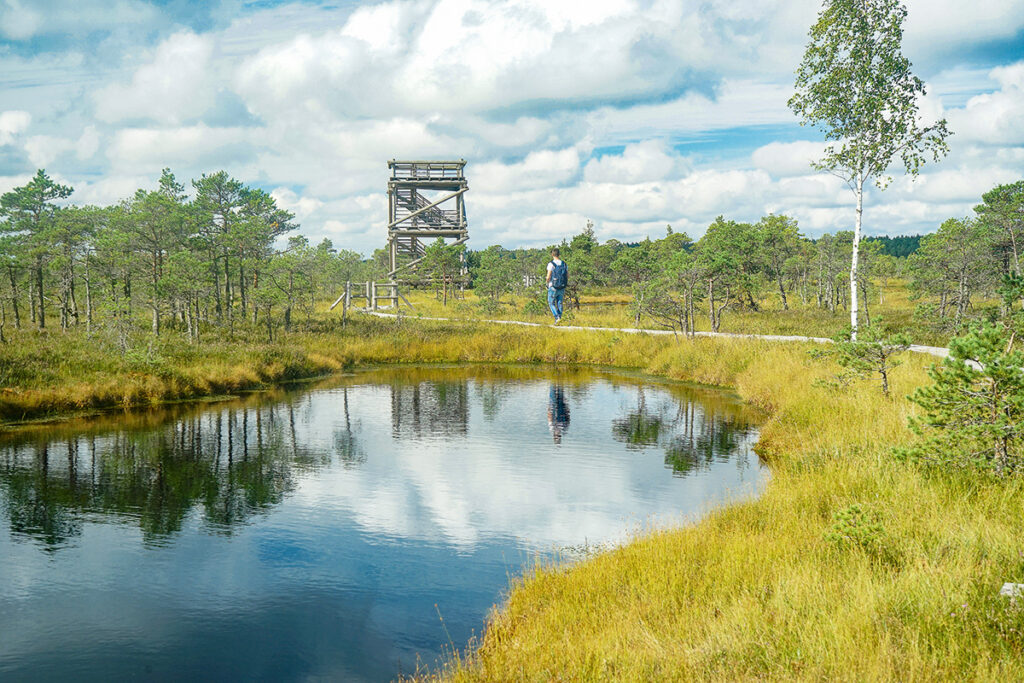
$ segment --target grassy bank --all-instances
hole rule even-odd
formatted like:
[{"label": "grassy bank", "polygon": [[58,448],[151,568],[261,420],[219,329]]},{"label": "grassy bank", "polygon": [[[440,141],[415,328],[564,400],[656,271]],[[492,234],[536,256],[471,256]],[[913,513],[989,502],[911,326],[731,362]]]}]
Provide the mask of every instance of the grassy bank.
[{"label": "grassy bank", "polygon": [[200,344],[190,345],[174,333],[156,340],[141,335],[125,353],[108,338],[79,331],[44,334],[31,331],[19,332],[11,342],[0,347],[0,420],[15,421],[83,411],[128,408],[255,389],[293,380],[327,374],[360,364],[465,361],[519,362],[577,362],[640,368],[667,343],[667,339],[611,333],[578,334],[549,329],[522,330],[505,326],[408,320],[401,322],[358,316],[344,326],[339,319],[327,317],[314,320],[272,343],[265,342],[259,330],[239,331],[233,336],[209,334]]},{"label": "grassy bank", "polygon": [[[888,451],[911,436],[905,426],[913,406],[900,397],[925,381],[924,368],[932,359],[913,356],[896,372],[896,400],[884,400],[875,386],[865,383],[837,393],[813,384],[835,370],[829,363],[809,360],[806,346],[723,340],[674,341],[607,334],[554,335],[548,330],[495,330],[454,339],[463,360],[576,361],[630,366],[678,379],[732,385],[746,399],[772,414],[762,433],[761,450],[773,464],[773,480],[764,498],[717,512],[693,528],[654,533],[626,547],[576,566],[541,569],[514,587],[504,608],[494,614],[478,647],[450,665],[443,675],[456,680],[718,678],[956,679],[1018,679],[1024,676],[1024,617],[996,594],[1003,581],[1024,581],[1024,543],[1019,528],[1024,506],[1020,482],[1003,484],[964,475],[932,473],[895,462]],[[842,547],[826,539],[836,512],[856,502],[877,515],[882,527],[875,545],[867,548]],[[430,360],[422,344],[409,350],[421,360]]]},{"label": "grassy bank", "polygon": [[[188,345],[180,331],[171,331],[154,340],[141,324],[123,346],[109,329],[91,334],[76,326],[67,332],[6,329],[8,343],[0,344],[0,421],[22,420],[63,413],[129,407],[242,391],[331,372],[360,357],[371,362],[403,362],[409,360],[377,339],[368,344],[365,338],[379,334],[372,322],[358,319],[343,335],[338,312],[299,322],[301,331],[278,335],[274,343],[266,342],[266,330],[237,323],[233,334],[213,325],[204,330],[201,344]],[[781,311],[776,297],[769,296],[760,302],[760,311],[732,311],[724,317],[722,332],[833,336],[849,322],[846,311],[829,312],[794,300],[791,310]],[[473,321],[495,318],[550,324],[550,316],[542,305],[539,310],[525,297],[511,297],[498,304],[478,297],[471,289],[463,299],[444,306],[428,290],[407,291],[416,310],[403,309],[409,317],[436,316]],[[567,323],[608,328],[634,327],[636,321],[630,312],[628,293],[596,290],[582,296],[585,306],[566,315]],[[910,331],[915,343],[944,345],[949,336],[912,323],[912,306],[905,283],[893,280],[882,290],[885,304],[872,309],[885,315],[887,322]],[[468,348],[444,351],[429,344],[417,344],[415,352],[439,360],[482,353],[478,341],[467,341]],[[632,358],[624,351],[622,361],[612,360],[606,350],[580,349],[583,358],[643,368],[646,357]],[[518,355],[516,350],[487,349],[487,358]],[[706,315],[697,315],[696,329],[708,331]],[[396,349],[404,348],[405,338],[390,336]],[[522,354],[538,361],[547,357],[542,352]],[[445,337],[448,328],[427,328]],[[641,327],[654,324],[643,317]],[[457,334],[465,336],[466,329],[459,327]]]},{"label": "grassy bank", "polygon": [[[1021,482],[1001,483],[964,474],[942,474],[895,462],[889,449],[911,438],[905,421],[913,406],[901,396],[926,381],[922,368],[932,360],[913,356],[898,372],[895,400],[884,400],[875,385],[859,384],[839,393],[812,384],[833,370],[828,363],[809,360],[801,346],[752,342],[699,340],[652,349],[642,366],[652,374],[734,386],[745,399],[767,409],[771,416],[762,431],[760,450],[772,463],[773,478],[763,498],[713,512],[693,527],[651,533],[623,548],[572,566],[540,568],[513,586],[506,605],[492,615],[481,642],[448,665],[440,677],[457,681],[546,680],[834,679],[839,680],[1024,680],[1024,611],[997,594],[1004,581],[1024,582],[1024,487]],[[828,539],[837,512],[857,503],[880,523],[860,546]]]},{"label": "grassy bank", "polygon": [[[722,315],[721,332],[729,333],[831,337],[841,332],[850,322],[849,312],[842,308],[832,311],[818,307],[813,301],[803,301],[792,295],[788,308],[784,310],[777,294],[768,293],[757,301],[758,310],[736,305]],[[528,295],[504,295],[499,303],[478,295],[474,289],[466,291],[462,300],[450,300],[446,307],[430,290],[414,290],[404,292],[416,309],[404,309],[409,316],[422,315],[472,320],[487,319],[502,319],[549,324],[551,318],[539,292]],[[871,319],[884,318],[885,324],[908,334],[917,345],[947,346],[952,330],[937,327],[938,319],[915,317],[915,308],[921,301],[913,299],[905,281],[891,279],[872,293],[869,304]],[[585,290],[580,296],[581,308],[566,312],[565,321],[579,325],[614,328],[633,327],[637,325],[629,291],[607,289]],[[711,331],[705,301],[696,309],[695,330]],[[640,327],[657,328],[657,323],[648,316],[641,316]],[[977,301],[979,311],[995,302]]]},{"label": "grassy bank", "polygon": [[[3,415],[95,405],[134,405],[193,394],[217,393],[364,364],[458,361],[588,363],[635,368],[671,378],[733,386],[747,401],[768,411],[759,450],[772,464],[773,478],[762,498],[714,512],[696,526],[652,533],[620,549],[571,566],[540,568],[513,586],[506,604],[492,615],[481,641],[467,648],[438,675],[455,680],[810,679],[1024,679],[1024,613],[996,594],[1004,581],[1024,581],[1024,487],[1021,482],[999,483],[966,475],[930,472],[894,461],[889,448],[911,437],[905,426],[912,407],[902,396],[925,381],[924,367],[934,359],[913,355],[893,374],[895,400],[885,400],[874,384],[855,384],[838,393],[813,383],[836,371],[829,361],[810,359],[807,345],[719,339],[686,340],[609,332],[573,333],[549,329],[355,318],[344,331],[337,322],[322,321],[273,345],[224,338],[193,347],[169,342],[124,355],[84,338],[24,341],[0,349],[0,369],[19,383],[4,382]],[[836,512],[856,503],[876,516],[880,525],[864,545],[841,545],[827,538]]]}]

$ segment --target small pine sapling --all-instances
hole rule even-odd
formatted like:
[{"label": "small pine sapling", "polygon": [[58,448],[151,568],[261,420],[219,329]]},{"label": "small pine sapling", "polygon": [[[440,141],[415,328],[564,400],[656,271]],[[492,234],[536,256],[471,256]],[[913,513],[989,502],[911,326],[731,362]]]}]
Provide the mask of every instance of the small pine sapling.
[{"label": "small pine sapling", "polygon": [[861,378],[877,375],[881,385],[882,392],[886,397],[890,396],[890,372],[903,362],[896,357],[907,350],[911,344],[910,338],[904,333],[891,334],[885,331],[882,320],[878,317],[873,324],[862,326],[859,338],[853,339],[852,331],[848,329],[834,338],[835,344],[833,354],[840,366],[846,369],[850,375]]},{"label": "small pine sapling", "polygon": [[984,324],[951,341],[949,357],[928,370],[934,384],[918,389],[909,399],[924,409],[924,414],[910,420],[910,428],[923,439],[919,444],[895,452],[900,457],[954,467],[989,469],[999,477],[1024,471],[1024,353],[1014,349],[1015,333],[1005,327]]}]

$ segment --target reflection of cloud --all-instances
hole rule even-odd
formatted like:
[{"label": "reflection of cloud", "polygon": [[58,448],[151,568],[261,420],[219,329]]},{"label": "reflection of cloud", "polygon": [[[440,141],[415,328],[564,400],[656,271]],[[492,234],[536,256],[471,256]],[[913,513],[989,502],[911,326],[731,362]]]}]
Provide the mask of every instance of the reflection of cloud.
[{"label": "reflection of cloud", "polygon": [[[467,641],[501,591],[537,550],[619,542],[640,525],[704,511],[728,493],[749,492],[763,477],[750,448],[751,430],[736,430],[737,456],[700,459],[697,475],[674,476],[663,441],[630,450],[612,438],[612,420],[642,409],[663,419],[663,435],[694,435],[699,446],[708,426],[743,421],[743,409],[714,393],[705,398],[661,387],[599,381],[582,384],[568,372],[561,380],[573,425],[557,448],[548,430],[549,380],[536,371],[474,370],[502,381],[473,380],[455,368],[365,373],[334,389],[293,394],[271,403],[254,398],[211,408],[171,407],[165,421],[150,412],[0,437],[0,603],[20,606],[3,620],[13,633],[0,642],[0,658],[14,666],[14,677],[71,678],[68,669],[88,662],[115,679],[136,676],[141,651],[154,677],[281,677],[282,670],[349,679],[382,680],[415,666],[418,653],[429,663],[445,641]],[[59,514],[41,522],[74,522],[74,528],[15,529],[9,509],[20,505],[19,512]],[[47,543],[40,532],[77,533],[63,543]]]},{"label": "reflection of cloud", "polygon": [[[684,479],[672,478],[666,469],[663,448],[636,453],[610,439],[608,409],[618,409],[619,390],[601,382],[586,396],[573,396],[573,426],[558,449],[553,447],[547,423],[548,383],[520,385],[489,420],[477,402],[470,405],[468,434],[463,438],[394,438],[387,412],[382,413],[380,389],[366,386],[348,390],[351,417],[362,426],[358,437],[370,455],[359,469],[325,471],[300,482],[293,497],[302,505],[348,515],[368,533],[469,547],[493,537],[508,537],[535,549],[623,538],[635,522],[702,512],[710,501],[755,485],[760,475],[750,448],[754,437],[750,433],[739,437],[739,460],[749,459],[753,468],[745,472],[725,463],[713,463],[708,473]],[[338,420],[340,395],[336,392],[309,406],[318,430]],[[664,404],[676,400],[656,389],[649,402]]]},{"label": "reflection of cloud", "polygon": [[[275,510],[288,495],[294,506],[329,514],[333,525],[354,524],[365,536],[450,545],[466,550],[503,538],[520,547],[543,548],[622,539],[634,523],[698,512],[721,497],[757,485],[759,472],[749,448],[755,435],[736,421],[735,407],[709,407],[658,388],[617,387],[607,382],[593,382],[582,391],[569,384],[534,381],[506,385],[458,378],[406,381],[391,385],[360,384],[307,394],[298,400],[254,410],[229,408],[183,419],[149,431],[78,436],[52,442],[32,441],[8,447],[0,481],[12,527],[54,548],[81,534],[81,513],[88,509],[141,526],[147,542],[165,543],[179,535],[190,513],[200,514],[206,530],[227,534],[262,511]],[[552,422],[560,424],[561,439],[552,439]],[[750,468],[737,470],[724,462],[730,458]],[[671,472],[693,474],[698,475],[673,479]],[[175,485],[156,485],[164,476]]]}]

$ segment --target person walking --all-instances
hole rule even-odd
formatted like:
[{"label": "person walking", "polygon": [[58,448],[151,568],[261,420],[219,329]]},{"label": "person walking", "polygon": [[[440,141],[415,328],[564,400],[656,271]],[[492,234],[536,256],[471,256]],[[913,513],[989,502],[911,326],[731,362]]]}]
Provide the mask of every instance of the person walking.
[{"label": "person walking", "polygon": [[551,260],[547,266],[547,274],[546,278],[548,303],[556,325],[560,322],[563,311],[564,292],[568,282],[568,267],[560,257],[560,251],[558,247],[551,249]]}]

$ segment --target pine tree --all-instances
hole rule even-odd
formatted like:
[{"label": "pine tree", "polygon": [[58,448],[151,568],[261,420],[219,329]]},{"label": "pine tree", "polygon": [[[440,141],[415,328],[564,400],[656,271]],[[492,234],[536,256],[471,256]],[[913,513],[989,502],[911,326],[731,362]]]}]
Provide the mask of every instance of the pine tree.
[{"label": "pine tree", "polygon": [[874,324],[862,326],[860,338],[854,340],[849,329],[835,339],[837,361],[841,366],[861,375],[878,374],[881,384],[881,390],[887,398],[890,394],[889,373],[901,364],[897,357],[911,346],[910,337],[904,333],[888,334],[884,331],[882,320],[878,319]]},{"label": "pine tree", "polygon": [[1013,348],[1015,335],[1005,327],[984,324],[950,343],[950,357],[928,370],[934,384],[919,388],[910,398],[924,409],[924,415],[911,419],[910,428],[924,439],[921,443],[897,452],[902,456],[943,465],[967,468],[974,467],[992,470],[998,477],[1024,471],[1024,354]]}]

